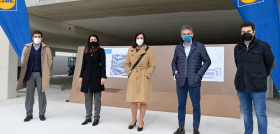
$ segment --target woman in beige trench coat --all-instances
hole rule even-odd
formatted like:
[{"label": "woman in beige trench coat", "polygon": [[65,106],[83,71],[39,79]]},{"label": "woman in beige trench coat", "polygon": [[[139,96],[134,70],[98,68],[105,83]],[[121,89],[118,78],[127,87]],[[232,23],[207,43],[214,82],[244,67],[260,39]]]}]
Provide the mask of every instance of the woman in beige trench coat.
[{"label": "woman in beige trench coat", "polygon": [[[126,59],[125,64],[125,70],[127,74],[128,78],[127,92],[126,97],[126,101],[131,103],[132,121],[128,127],[129,129],[133,129],[136,125],[137,110],[138,108],[137,103],[140,103],[140,116],[139,120],[138,131],[142,131],[143,129],[144,122],[143,121],[145,115],[147,102],[148,104],[150,102],[151,98],[152,88],[152,84],[151,77],[155,69],[154,51],[150,48],[146,49],[148,46],[146,45],[145,36],[143,32],[137,32],[133,40],[132,46],[133,47],[128,50]],[[143,53],[144,54],[143,58],[140,61],[135,68],[131,71],[131,69],[140,57]]]}]

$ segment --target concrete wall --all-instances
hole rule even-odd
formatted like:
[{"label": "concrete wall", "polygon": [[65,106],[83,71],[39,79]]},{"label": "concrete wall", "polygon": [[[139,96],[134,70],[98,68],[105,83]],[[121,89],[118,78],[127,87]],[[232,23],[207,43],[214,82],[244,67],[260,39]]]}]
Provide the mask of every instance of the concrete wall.
[{"label": "concrete wall", "polygon": [[0,62],[1,60],[0,69],[0,99],[4,99],[13,98],[17,96],[16,90],[17,76],[17,66],[18,58],[6,35],[0,26]]}]

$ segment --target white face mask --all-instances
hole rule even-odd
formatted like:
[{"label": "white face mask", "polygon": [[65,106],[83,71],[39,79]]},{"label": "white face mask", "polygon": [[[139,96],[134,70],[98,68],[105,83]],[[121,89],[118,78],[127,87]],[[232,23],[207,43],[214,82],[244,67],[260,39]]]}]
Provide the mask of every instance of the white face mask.
[{"label": "white face mask", "polygon": [[41,42],[41,38],[35,38],[33,39],[34,43],[35,44],[40,44]]},{"label": "white face mask", "polygon": [[144,40],[142,39],[137,39],[136,41],[137,45],[141,46],[143,44]]}]

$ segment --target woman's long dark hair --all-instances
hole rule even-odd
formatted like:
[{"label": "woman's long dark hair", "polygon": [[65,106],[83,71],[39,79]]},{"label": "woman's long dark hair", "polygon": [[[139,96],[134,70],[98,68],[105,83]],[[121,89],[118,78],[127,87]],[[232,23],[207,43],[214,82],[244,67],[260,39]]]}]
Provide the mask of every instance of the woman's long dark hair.
[{"label": "woman's long dark hair", "polygon": [[134,36],[132,43],[132,47],[135,48],[138,46],[136,42],[137,35],[138,36],[142,34],[144,38],[144,40],[143,44],[146,44],[146,38],[144,32],[138,32],[135,34],[135,38]]},{"label": "woman's long dark hair", "polygon": [[88,54],[90,50],[89,46],[90,40],[91,37],[95,37],[97,40],[98,46],[93,48],[93,52],[96,52],[99,48],[100,47],[99,40],[98,36],[95,34],[93,34],[89,36],[87,42],[87,44],[85,46],[84,53],[87,54]]}]

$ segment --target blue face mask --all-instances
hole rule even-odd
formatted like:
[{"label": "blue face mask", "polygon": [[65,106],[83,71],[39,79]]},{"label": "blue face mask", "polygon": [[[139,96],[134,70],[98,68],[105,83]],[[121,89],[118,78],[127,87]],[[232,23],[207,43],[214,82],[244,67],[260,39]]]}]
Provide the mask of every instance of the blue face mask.
[{"label": "blue face mask", "polygon": [[192,36],[186,36],[184,37],[181,38],[185,41],[183,42],[190,42],[192,38]]}]

